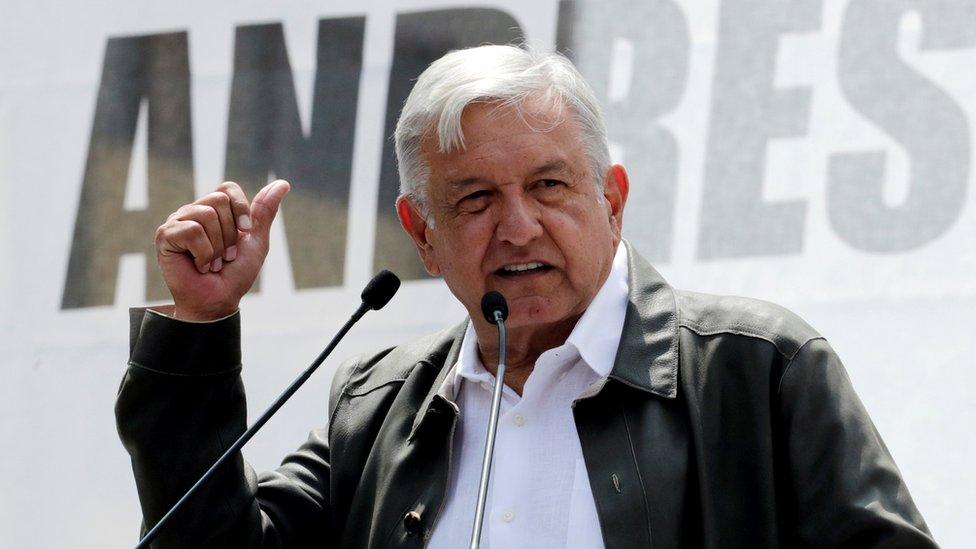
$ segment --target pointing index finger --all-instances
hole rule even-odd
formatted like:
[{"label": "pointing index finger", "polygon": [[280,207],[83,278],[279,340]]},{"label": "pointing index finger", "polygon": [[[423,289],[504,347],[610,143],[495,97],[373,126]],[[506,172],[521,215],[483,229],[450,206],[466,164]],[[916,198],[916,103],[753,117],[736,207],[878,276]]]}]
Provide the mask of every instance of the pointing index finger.
[{"label": "pointing index finger", "polygon": [[227,181],[218,186],[217,191],[227,194],[230,198],[231,209],[238,229],[246,232],[252,228],[252,223],[250,215],[250,206],[246,195],[243,190],[237,183],[231,181]]}]

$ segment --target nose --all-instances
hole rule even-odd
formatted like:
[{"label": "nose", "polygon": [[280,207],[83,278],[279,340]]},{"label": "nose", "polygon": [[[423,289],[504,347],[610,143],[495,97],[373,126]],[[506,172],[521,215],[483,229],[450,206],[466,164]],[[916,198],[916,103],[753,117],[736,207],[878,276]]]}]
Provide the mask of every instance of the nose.
[{"label": "nose", "polygon": [[523,246],[542,235],[543,231],[539,209],[524,195],[508,197],[502,202],[503,207],[498,209],[498,218],[495,233],[496,238],[500,241],[509,243],[518,246]]}]

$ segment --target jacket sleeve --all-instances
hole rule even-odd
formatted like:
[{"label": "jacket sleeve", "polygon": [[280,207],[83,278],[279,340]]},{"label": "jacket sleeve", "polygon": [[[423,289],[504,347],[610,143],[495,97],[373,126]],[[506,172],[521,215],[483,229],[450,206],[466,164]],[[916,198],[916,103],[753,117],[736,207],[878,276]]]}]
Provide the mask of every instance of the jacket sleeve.
[{"label": "jacket sleeve", "polygon": [[[144,535],[246,429],[246,400],[240,374],[240,322],[238,313],[213,323],[186,323],[149,311],[134,309],[131,313],[130,358],[117,398],[116,415],[120,437],[130,456],[143,513]],[[167,525],[152,547],[296,547],[328,545],[335,530],[329,495],[330,476],[329,452],[326,428],[313,431],[305,444],[285,459],[277,470],[257,476],[238,453]]]},{"label": "jacket sleeve", "polygon": [[806,547],[936,547],[889,452],[855,392],[840,359],[824,339],[814,338],[801,347],[787,367],[781,379],[779,394],[786,436],[786,448],[795,497],[799,540]]}]

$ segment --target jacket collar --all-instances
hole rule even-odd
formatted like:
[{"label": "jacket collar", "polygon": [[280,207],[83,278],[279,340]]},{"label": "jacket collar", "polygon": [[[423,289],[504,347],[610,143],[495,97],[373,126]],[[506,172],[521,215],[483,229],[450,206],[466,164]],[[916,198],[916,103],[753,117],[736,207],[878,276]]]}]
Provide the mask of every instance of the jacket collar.
[{"label": "jacket collar", "polygon": [[[675,398],[677,394],[678,356],[678,311],[673,289],[653,267],[637,254],[628,241],[624,240],[628,255],[628,303],[623,327],[615,361],[608,377],[635,388],[666,398]],[[443,394],[442,388],[451,385],[443,383],[448,375],[453,375],[468,321],[467,320],[443,333],[440,344],[431,345],[431,349],[438,348],[440,352],[429,353],[419,362],[440,370],[416,415],[409,437],[412,440],[435,400],[442,401],[457,411],[457,407],[452,401],[452,395]]]},{"label": "jacket collar", "polygon": [[425,398],[418,410],[407,441],[412,441],[424,419],[430,414],[432,404],[436,399],[451,407],[455,413],[459,413],[457,406],[453,401],[453,395],[442,395],[442,388],[452,385],[444,383],[448,375],[454,375],[454,367],[458,359],[469,320],[466,320],[445,331],[440,339],[442,343],[431,345],[432,349],[447,349],[446,353],[427,354],[420,362],[420,366],[439,368],[439,372]]},{"label": "jacket collar", "polygon": [[674,291],[661,275],[634,250],[628,241],[624,240],[628,252],[629,270],[629,296],[622,334],[615,361],[609,377],[630,386],[667,398],[675,398],[677,394],[679,325],[678,310]]}]

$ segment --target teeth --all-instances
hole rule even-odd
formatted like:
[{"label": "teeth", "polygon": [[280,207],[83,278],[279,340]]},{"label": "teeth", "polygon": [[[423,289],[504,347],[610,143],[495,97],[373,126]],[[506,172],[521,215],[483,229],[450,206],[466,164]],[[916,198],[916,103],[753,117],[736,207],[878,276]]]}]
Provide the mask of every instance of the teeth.
[{"label": "teeth", "polygon": [[521,272],[543,267],[545,265],[540,262],[532,262],[530,263],[507,265],[503,267],[503,271],[508,272]]}]

